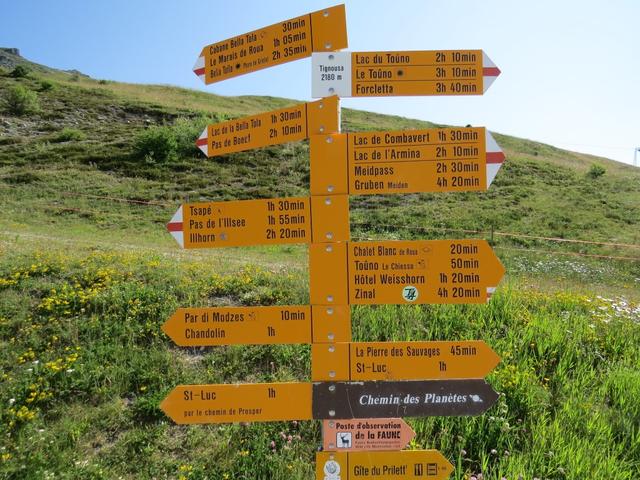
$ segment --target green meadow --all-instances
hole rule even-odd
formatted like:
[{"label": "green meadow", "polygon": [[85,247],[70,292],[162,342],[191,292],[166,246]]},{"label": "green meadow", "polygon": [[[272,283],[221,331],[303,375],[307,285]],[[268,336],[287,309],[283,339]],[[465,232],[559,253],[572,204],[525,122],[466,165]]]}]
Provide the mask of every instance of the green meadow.
[{"label": "green meadow", "polygon": [[[309,172],[308,141],[206,159],[192,143],[207,122],[239,117],[297,103],[283,98],[223,97],[173,87],[124,84],[60,72],[18,60],[30,69],[24,77],[0,69],[0,330],[0,479],[314,479],[314,457],[321,443],[320,421],[188,426],[175,425],[157,406],[177,384],[310,381],[310,347],[306,345],[179,348],[159,328],[176,308],[190,306],[308,304],[307,248],[303,245],[181,251],[164,227],[182,201],[246,199],[308,194]],[[406,419],[417,434],[409,449],[438,448],[455,467],[453,479],[636,479],[640,469],[640,172],[632,167],[518,138],[494,134],[508,158],[490,189],[482,193],[436,194],[351,197],[351,233],[354,240],[387,239],[484,238],[490,240],[508,273],[487,305],[453,306],[440,305],[352,307],[353,340],[485,340],[503,360],[486,379],[501,396],[494,407],[479,417]],[[418,128],[433,124],[354,110],[343,110],[343,131]],[[6,102],[16,87],[33,93],[30,108],[15,113]]]}]

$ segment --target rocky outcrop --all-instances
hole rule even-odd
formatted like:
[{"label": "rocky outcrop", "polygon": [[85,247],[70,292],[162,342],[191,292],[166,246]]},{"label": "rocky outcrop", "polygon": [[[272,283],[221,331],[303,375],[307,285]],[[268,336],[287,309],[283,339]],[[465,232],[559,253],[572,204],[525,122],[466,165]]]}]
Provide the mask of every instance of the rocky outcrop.
[{"label": "rocky outcrop", "polygon": [[11,54],[19,57],[20,55],[21,57],[20,52],[18,48],[6,48],[0,47],[0,52],[3,52]]},{"label": "rocky outcrop", "polygon": [[23,65],[27,67],[31,70],[42,72],[63,72],[70,75],[76,75],[89,78],[89,76],[77,70],[59,70],[48,67],[32,62],[21,56],[19,48],[14,48],[0,47],[0,67],[10,71],[19,65]]},{"label": "rocky outcrop", "polygon": [[21,57],[20,52],[18,48],[6,48],[0,47],[0,67],[8,69],[12,69],[16,66],[20,64],[24,64],[25,60]]}]

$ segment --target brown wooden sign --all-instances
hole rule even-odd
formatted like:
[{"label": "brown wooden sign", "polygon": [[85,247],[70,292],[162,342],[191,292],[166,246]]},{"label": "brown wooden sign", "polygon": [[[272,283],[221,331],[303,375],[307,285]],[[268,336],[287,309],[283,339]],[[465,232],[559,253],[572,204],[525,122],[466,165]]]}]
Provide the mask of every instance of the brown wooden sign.
[{"label": "brown wooden sign", "polygon": [[361,342],[312,345],[312,381],[345,381],[451,379],[483,378],[493,370],[501,360],[484,341],[414,341],[412,342]]},{"label": "brown wooden sign", "polygon": [[498,395],[483,379],[462,380],[395,381],[337,382],[313,383],[313,418],[324,419],[379,418],[410,417],[478,415],[489,409],[498,400]]}]

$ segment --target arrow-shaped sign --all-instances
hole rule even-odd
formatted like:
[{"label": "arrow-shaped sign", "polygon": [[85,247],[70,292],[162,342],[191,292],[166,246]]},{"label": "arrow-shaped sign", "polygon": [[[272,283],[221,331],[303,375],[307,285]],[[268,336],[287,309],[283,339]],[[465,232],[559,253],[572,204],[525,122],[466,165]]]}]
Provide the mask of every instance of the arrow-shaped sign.
[{"label": "arrow-shaped sign", "polygon": [[504,274],[504,268],[487,242],[483,240],[472,239],[468,240],[436,240],[349,242],[329,244],[313,244],[309,247],[310,293],[311,305],[339,304],[483,303],[487,301]]},{"label": "arrow-shaped sign", "polygon": [[501,72],[482,50],[440,50],[434,51],[345,52],[317,53],[312,54],[312,97],[317,98],[332,95],[343,97],[439,95],[480,95],[484,93]]},{"label": "arrow-shaped sign", "polygon": [[164,413],[178,424],[191,424],[274,421],[287,420],[304,420],[311,419],[311,383],[263,383],[259,384],[184,385],[178,386],[164,399],[160,406]]},{"label": "arrow-shaped sign", "polygon": [[323,52],[339,50],[347,47],[345,8],[343,4],[284,21],[225,40],[204,47],[194,66],[193,71],[206,85],[265,68],[310,56],[312,52]]},{"label": "arrow-shaped sign", "polygon": [[484,380],[476,379],[461,380],[394,381],[352,382],[326,382],[313,384],[313,417],[323,419],[377,418],[406,417],[479,415],[489,409],[498,400],[498,395]]},{"label": "arrow-shaped sign", "polygon": [[350,310],[348,306],[321,306],[296,305],[290,306],[225,307],[179,308],[162,326],[163,331],[179,346],[208,346],[250,344],[301,344],[332,342],[345,342],[351,340]]},{"label": "arrow-shaped sign", "polygon": [[371,419],[345,420],[323,420],[323,450],[328,451],[341,451],[339,452],[366,450],[401,450],[407,446],[415,436],[415,431],[401,418],[380,419],[375,418]]},{"label": "arrow-shaped sign", "polygon": [[453,466],[438,450],[408,450],[410,451],[366,452],[316,452],[316,480],[379,480],[422,479],[443,480],[449,477],[454,470]]},{"label": "arrow-shaped sign", "polygon": [[207,157],[211,157],[263,147],[301,140],[317,134],[340,132],[339,98],[334,96],[317,101],[305,103],[269,112],[210,125],[204,130],[196,142],[197,146]]},{"label": "arrow-shaped sign", "polygon": [[312,381],[330,381],[452,379],[484,378],[496,367],[500,359],[484,341],[417,341],[413,342],[361,342],[312,345]]},{"label": "arrow-shaped sign", "polygon": [[268,244],[278,244],[343,241],[349,239],[349,217],[348,196],[336,196],[326,197],[299,197],[182,204],[167,225],[168,230],[182,248],[212,248]]},{"label": "arrow-shaped sign", "polygon": [[357,133],[317,135],[311,136],[310,149],[311,195],[340,194],[362,195],[373,194],[463,191],[483,191],[490,186],[505,158],[504,154],[491,135],[485,128],[436,128],[401,131],[364,132]]}]

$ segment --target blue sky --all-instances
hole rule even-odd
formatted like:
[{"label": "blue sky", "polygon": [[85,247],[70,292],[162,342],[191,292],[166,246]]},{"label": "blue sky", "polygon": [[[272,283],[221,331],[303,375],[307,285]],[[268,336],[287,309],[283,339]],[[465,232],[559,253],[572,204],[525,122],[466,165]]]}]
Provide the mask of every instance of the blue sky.
[{"label": "blue sky", "polygon": [[[349,51],[388,50],[483,49],[503,72],[483,97],[400,97],[343,99],[342,106],[418,118],[446,124],[484,126],[492,130],[632,163],[634,147],[640,146],[640,1],[636,0],[402,0],[394,2],[373,0],[346,1]],[[142,83],[156,83],[177,85],[223,95],[268,95],[310,100],[310,59],[300,60],[205,87],[191,70],[196,58],[204,45],[341,2],[337,1],[293,0],[278,1],[120,0],[97,1],[81,0],[2,0],[3,22],[0,31],[0,46],[20,48],[25,58],[57,68],[79,70],[95,78]]]}]

